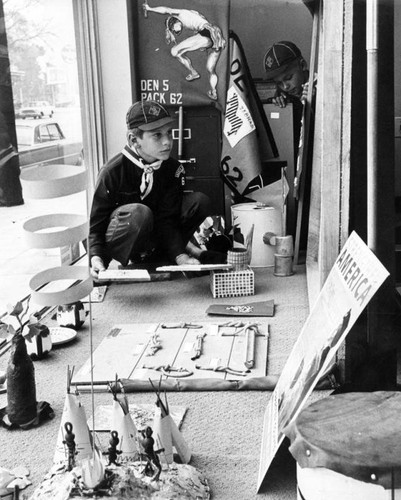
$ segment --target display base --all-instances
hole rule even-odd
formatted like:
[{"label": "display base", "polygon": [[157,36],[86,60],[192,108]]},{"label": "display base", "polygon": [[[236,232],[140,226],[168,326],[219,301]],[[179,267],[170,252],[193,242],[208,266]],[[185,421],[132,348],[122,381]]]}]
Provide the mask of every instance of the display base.
[{"label": "display base", "polygon": [[8,429],[13,429],[20,428],[26,430],[35,427],[48,420],[54,418],[54,413],[49,403],[45,402],[37,402],[37,414],[35,418],[28,422],[24,424],[15,424],[10,421],[7,414],[7,407],[1,408],[0,411],[0,421],[3,426]]},{"label": "display base", "polygon": [[161,499],[200,500],[209,500],[211,496],[209,487],[206,478],[196,469],[189,465],[171,463],[168,467],[164,466],[158,482],[143,473],[147,460],[142,457],[142,461],[126,462],[117,466],[106,467],[105,479],[98,487],[88,490],[81,482],[81,472],[79,466],[70,471],[66,471],[64,467],[60,468],[56,466],[51,470],[30,498],[30,500],[52,500],[56,498],[80,498],[87,497],[106,498],[110,500],[117,500],[121,498]]},{"label": "display base", "polygon": [[352,478],[323,467],[311,468],[301,468],[297,463],[298,500],[378,500],[401,500],[401,490],[385,490],[382,486],[366,483]]}]

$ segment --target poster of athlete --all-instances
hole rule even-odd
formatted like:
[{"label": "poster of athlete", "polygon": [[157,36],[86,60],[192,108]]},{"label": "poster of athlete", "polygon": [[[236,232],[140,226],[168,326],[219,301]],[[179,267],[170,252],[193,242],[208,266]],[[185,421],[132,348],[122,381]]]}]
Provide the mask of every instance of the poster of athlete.
[{"label": "poster of athlete", "polygon": [[132,0],[135,7],[132,11],[132,45],[134,53],[134,66],[136,93],[138,99],[155,100],[166,106],[209,105],[213,102],[220,110],[224,110],[226,96],[228,48],[229,0],[214,2],[207,0]]}]

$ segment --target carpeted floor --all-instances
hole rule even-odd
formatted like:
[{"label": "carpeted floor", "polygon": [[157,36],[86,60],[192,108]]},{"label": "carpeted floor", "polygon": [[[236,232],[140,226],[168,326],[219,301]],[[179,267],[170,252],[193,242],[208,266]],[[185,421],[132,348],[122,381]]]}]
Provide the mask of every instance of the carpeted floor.
[{"label": "carpeted floor", "polygon": [[[248,392],[189,392],[168,394],[168,404],[184,406],[188,408],[181,430],[193,454],[192,464],[200,469],[208,479],[213,498],[217,500],[248,500],[260,498],[275,500],[296,500],[295,462],[284,448],[273,463],[261,494],[256,492],[264,411],[269,400],[271,392],[252,391]],[[270,339],[268,361],[268,374],[279,374],[308,314],[305,269],[298,265],[293,276],[282,278],[274,276],[271,268],[255,269],[255,296],[232,299],[213,299],[209,284],[209,275],[188,280],[176,275],[171,281],[130,284],[113,284],[108,288],[104,302],[92,304],[93,349],[97,346],[114,324],[179,321],[209,321],[205,311],[211,303],[238,304],[259,300],[274,299],[276,306],[274,318],[257,318],[270,324]],[[0,429],[1,455],[0,466],[10,468],[23,464],[30,469],[33,486],[37,485],[51,466],[66,391],[67,365],[80,368],[90,355],[89,322],[88,318],[74,342],[53,349],[47,359],[35,362],[37,400],[50,402],[56,417],[37,428],[26,431]],[[129,394],[129,401],[139,403],[153,403],[155,398],[152,393]],[[111,396],[106,393],[95,393],[95,404],[111,404]],[[88,416],[92,413],[90,394],[83,393],[81,398]],[[4,370],[8,359],[7,354],[0,359],[0,370]],[[3,394],[0,398],[1,407],[7,402]],[[28,495],[34,491],[31,487],[23,493]]]}]

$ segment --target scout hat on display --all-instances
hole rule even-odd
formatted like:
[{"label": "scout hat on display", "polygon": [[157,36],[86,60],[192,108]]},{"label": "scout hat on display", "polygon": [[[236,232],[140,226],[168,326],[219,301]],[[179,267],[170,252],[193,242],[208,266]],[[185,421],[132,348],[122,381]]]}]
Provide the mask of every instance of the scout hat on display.
[{"label": "scout hat on display", "polygon": [[264,68],[268,79],[272,79],[287,68],[288,64],[303,56],[302,55],[299,49],[294,43],[287,41],[281,41],[272,45],[267,51],[263,60]]},{"label": "scout hat on display", "polygon": [[149,131],[163,126],[174,121],[167,110],[162,105],[155,101],[140,101],[133,104],[129,109],[126,116],[127,127],[130,129],[138,128],[144,131]]}]

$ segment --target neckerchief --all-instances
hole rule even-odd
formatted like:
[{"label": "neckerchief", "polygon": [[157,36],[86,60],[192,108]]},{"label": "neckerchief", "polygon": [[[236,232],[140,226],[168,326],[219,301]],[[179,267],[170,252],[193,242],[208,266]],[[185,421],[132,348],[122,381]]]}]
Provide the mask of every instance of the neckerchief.
[{"label": "neckerchief", "polygon": [[143,199],[151,192],[153,185],[153,172],[159,169],[162,163],[162,160],[159,160],[150,164],[146,164],[134,148],[131,148],[128,144],[122,149],[122,154],[125,156],[136,165],[143,170],[140,188],[141,195],[141,199]]}]

